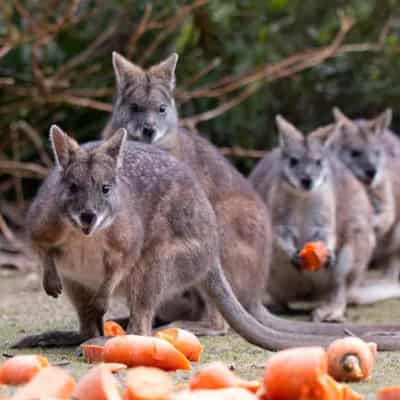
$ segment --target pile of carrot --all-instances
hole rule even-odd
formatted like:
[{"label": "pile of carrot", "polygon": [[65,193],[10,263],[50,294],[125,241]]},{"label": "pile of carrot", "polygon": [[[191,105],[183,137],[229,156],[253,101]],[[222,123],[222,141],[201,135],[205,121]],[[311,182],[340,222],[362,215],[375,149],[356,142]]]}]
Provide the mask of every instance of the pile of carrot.
[{"label": "pile of carrot", "polygon": [[[174,384],[171,377],[166,371],[174,371],[178,369],[189,370],[191,366],[190,361],[198,361],[203,350],[197,338],[189,332],[178,329],[169,329],[159,332],[153,337],[146,337],[127,334],[117,326],[109,324],[111,336],[94,360],[98,363],[84,376],[78,382],[62,369],[51,365],[46,358],[36,355],[20,355],[9,359],[0,366],[0,385],[17,385],[18,389],[11,398],[0,397],[1,400],[28,400],[39,399],[66,400],[70,399],[79,400],[362,400],[363,396],[355,392],[348,386],[339,382],[366,380],[370,378],[377,353],[376,345],[354,337],[348,337],[334,341],[326,350],[320,347],[307,347],[284,350],[271,356],[266,363],[264,374],[259,380],[246,380],[239,377],[223,363],[215,362],[202,367],[192,375],[186,384]],[[380,389],[377,393],[378,400],[387,400],[400,399],[400,387],[389,387]],[[122,384],[112,374],[125,370],[126,374]]]}]

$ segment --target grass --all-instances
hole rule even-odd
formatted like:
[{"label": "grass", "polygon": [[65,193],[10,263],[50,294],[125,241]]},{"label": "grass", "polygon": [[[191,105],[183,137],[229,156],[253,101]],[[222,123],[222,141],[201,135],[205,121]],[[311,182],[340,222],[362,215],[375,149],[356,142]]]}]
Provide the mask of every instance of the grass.
[{"label": "grass", "polygon": [[[73,310],[64,296],[58,299],[49,298],[40,290],[38,281],[12,271],[0,271],[0,363],[3,359],[2,354],[7,353],[17,354],[17,351],[12,351],[8,348],[16,339],[28,334],[32,334],[51,329],[73,329],[78,327]],[[250,345],[234,333],[224,337],[208,337],[200,339],[206,348],[202,358],[201,364],[212,361],[221,360],[233,367],[238,374],[247,378],[256,378],[262,376],[264,363],[271,353]],[[400,353],[379,353],[377,362],[372,379],[367,382],[350,385],[356,390],[365,395],[367,399],[374,399],[376,389],[382,386],[400,384]],[[400,302],[396,300],[391,300],[367,307],[349,308],[348,319],[355,322],[376,323],[394,323],[400,320]],[[68,361],[67,370],[78,379],[91,367],[75,355],[74,349],[33,350],[33,352],[43,354],[52,361]],[[185,380],[189,377],[190,373],[177,372],[176,380]],[[32,353],[31,349],[21,352]],[[0,387],[0,395],[3,393]]]}]

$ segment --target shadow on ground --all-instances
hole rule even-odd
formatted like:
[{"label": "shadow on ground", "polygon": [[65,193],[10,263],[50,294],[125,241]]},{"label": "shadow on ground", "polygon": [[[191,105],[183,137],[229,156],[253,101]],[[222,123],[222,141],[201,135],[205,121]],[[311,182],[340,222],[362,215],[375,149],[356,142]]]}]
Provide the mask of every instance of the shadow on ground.
[{"label": "shadow on ground", "polygon": [[[77,328],[77,322],[73,311],[63,295],[60,299],[53,299],[46,296],[35,279],[31,279],[12,271],[0,271],[0,363],[4,360],[2,353],[18,353],[9,349],[10,344],[27,334],[37,333],[50,329],[64,329],[69,330]],[[217,360],[221,360],[234,367],[237,373],[243,377],[254,378],[261,376],[265,361],[271,354],[247,343],[235,334],[231,334],[226,337],[211,337],[202,339],[205,349],[202,359],[201,364]],[[367,395],[367,399],[374,399],[375,390],[381,386],[400,384],[400,353],[380,353],[372,379],[366,383],[352,384],[353,388],[363,394]],[[350,321],[368,323],[391,323],[400,322],[400,301],[390,300],[373,306],[353,308],[349,310],[348,317]],[[75,356],[73,349],[52,349],[41,351],[37,350],[33,352],[43,354],[53,361],[68,361],[69,365],[65,367],[78,379],[90,366]],[[187,379],[190,373],[179,373],[176,377],[180,380]]]}]

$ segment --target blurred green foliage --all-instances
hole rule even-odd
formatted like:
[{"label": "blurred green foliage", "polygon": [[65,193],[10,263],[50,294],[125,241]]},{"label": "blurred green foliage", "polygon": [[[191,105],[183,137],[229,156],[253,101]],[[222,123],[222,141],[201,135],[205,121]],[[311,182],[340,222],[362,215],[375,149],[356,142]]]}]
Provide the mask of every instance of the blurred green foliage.
[{"label": "blurred green foliage", "polygon": [[[339,29],[338,10],[353,17],[356,23],[346,39],[348,43],[375,42],[387,20],[391,16],[391,29],[382,52],[347,53],[292,77],[267,84],[252,97],[218,118],[199,125],[200,131],[219,146],[237,146],[254,149],[268,149],[275,143],[274,116],[279,112],[305,130],[331,121],[331,107],[336,104],[351,116],[374,115],[386,107],[393,107],[395,117],[394,127],[399,129],[400,71],[400,0],[317,0],[210,0],[207,5],[197,8],[186,16],[171,30],[164,29],[165,37],[147,60],[142,59],[162,30],[156,28],[145,32],[135,46],[132,60],[147,66],[176,51],[180,54],[177,75],[178,87],[184,88],[191,78],[217,58],[220,65],[196,83],[195,88],[215,81],[226,75],[243,73],[267,62],[276,62],[298,51],[330,43]],[[71,89],[75,95],[85,90],[100,88],[114,89],[114,80],[111,62],[111,50],[117,50],[125,55],[129,38],[136,28],[149,2],[141,0],[81,1],[77,12],[90,16],[65,28],[38,50],[38,63],[45,78],[51,77],[68,62],[90,46],[102,35],[107,36],[98,45],[84,63],[77,65],[60,76],[59,81],[44,92],[39,89],[32,65],[33,42],[29,23],[21,16],[12,0],[3,0],[0,21],[0,39],[13,39],[17,44],[0,61],[0,78],[14,77],[15,85],[0,86],[0,150],[10,157],[10,135],[12,123],[20,119],[26,120],[45,138],[51,123],[57,123],[81,141],[97,138],[108,117],[106,112],[64,103],[56,97]],[[20,0],[21,4],[29,11],[39,27],[43,21],[54,22],[67,12],[70,1],[44,0]],[[160,21],[172,18],[194,1],[174,0],[152,1],[152,16],[159,15]],[[217,105],[214,99],[200,98],[189,102],[181,106],[181,116],[190,116],[207,110]],[[256,160],[242,158],[234,160],[242,171],[248,172]],[[22,160],[37,160],[37,155],[31,145],[22,148]],[[108,103],[112,102],[112,90],[93,99]]]}]

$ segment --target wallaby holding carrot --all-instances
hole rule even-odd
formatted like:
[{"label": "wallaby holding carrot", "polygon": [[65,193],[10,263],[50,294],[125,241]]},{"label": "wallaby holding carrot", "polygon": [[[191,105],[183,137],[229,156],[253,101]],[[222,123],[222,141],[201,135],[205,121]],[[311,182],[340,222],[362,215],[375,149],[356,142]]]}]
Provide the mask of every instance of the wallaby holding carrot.
[{"label": "wallaby holding carrot", "polygon": [[[113,62],[117,83],[117,96],[110,122],[102,136],[108,138],[114,129],[127,128],[129,139],[152,143],[169,152],[190,167],[204,190],[216,215],[221,245],[221,263],[226,276],[241,304],[256,318],[263,323],[267,320],[266,311],[260,300],[265,292],[271,253],[271,228],[269,214],[263,202],[248,182],[219,152],[213,145],[199,135],[193,135],[179,127],[177,111],[174,100],[175,76],[175,69],[178,57],[175,53],[162,62],[146,70],[132,63],[119,54],[113,53]],[[224,333],[227,327],[214,305],[207,302],[202,321],[197,322],[179,321],[179,326],[188,328],[198,334],[209,334]],[[182,310],[181,304],[185,299],[181,296],[162,307],[159,314],[160,319],[175,316],[168,310]],[[192,309],[198,308],[198,303],[194,302]],[[194,319],[184,313],[181,317]]]},{"label": "wallaby holding carrot", "polygon": [[333,111],[336,121],[339,125],[338,132],[332,145],[337,155],[364,187],[367,193],[373,208],[373,223],[378,242],[373,257],[373,262],[379,267],[384,269],[386,282],[382,281],[381,285],[369,286],[361,300],[365,302],[371,302],[390,297],[400,297],[400,287],[398,283],[400,272],[400,179],[398,171],[400,170],[400,141],[396,135],[389,130],[393,113],[389,109],[372,119],[350,119],[337,108]]},{"label": "wallaby holding carrot", "polygon": [[[199,284],[208,294],[210,303],[214,301],[223,316],[234,329],[247,340],[267,349],[279,349],[298,345],[319,344],[327,345],[333,338],[299,334],[293,322],[287,322],[293,333],[287,333],[263,326],[246,312],[235,297],[223,274],[220,264],[219,235],[215,216],[205,194],[189,169],[182,163],[155,147],[126,141],[126,133],[123,128],[107,140],[81,146],[54,125],[51,129],[51,139],[57,164],[50,172],[29,209],[27,225],[32,246],[44,260],[51,259],[45,268],[56,268],[66,292],[77,312],[80,324],[80,332],[49,332],[22,339],[15,347],[76,345],[90,338],[102,335],[103,317],[108,307],[110,297],[117,287],[122,291],[130,311],[127,333],[149,336],[158,304],[182,290]],[[400,343],[395,337],[371,338],[386,348],[398,347]]]},{"label": "wallaby holding carrot", "polygon": [[[282,117],[277,116],[280,148],[266,155],[259,163],[249,178],[270,208],[275,239],[268,290],[273,302],[282,307],[287,307],[290,302],[302,300],[322,300],[322,304],[313,311],[313,321],[339,322],[343,320],[346,308],[348,291],[362,281],[375,246],[375,237],[371,224],[372,210],[365,192],[361,185],[343,165],[329,154],[329,146],[337,128],[334,124],[317,130],[304,137],[302,133]],[[328,251],[329,255],[325,268],[312,272],[303,271],[300,267],[300,252],[306,242],[321,241]]]}]

